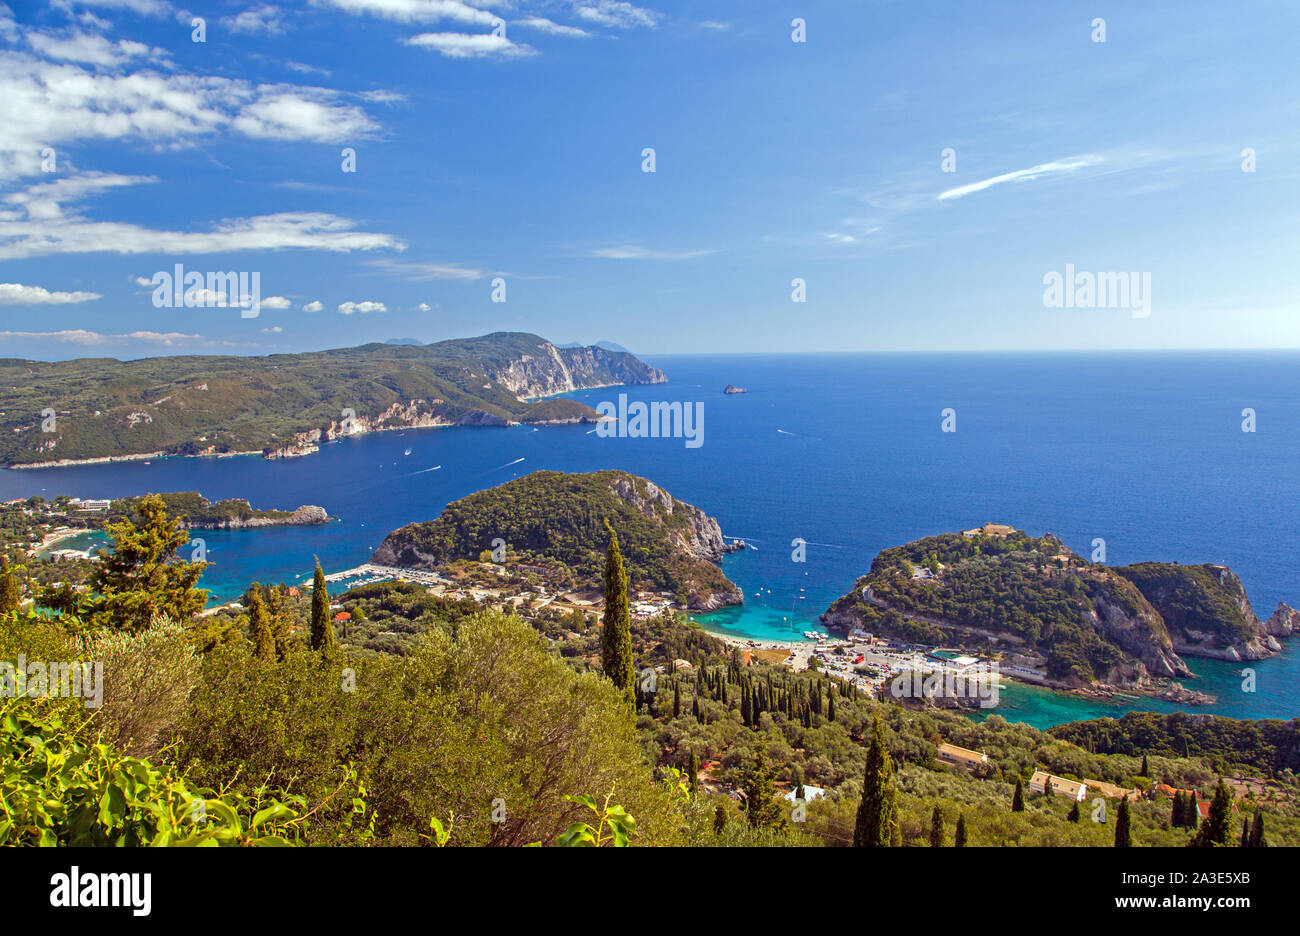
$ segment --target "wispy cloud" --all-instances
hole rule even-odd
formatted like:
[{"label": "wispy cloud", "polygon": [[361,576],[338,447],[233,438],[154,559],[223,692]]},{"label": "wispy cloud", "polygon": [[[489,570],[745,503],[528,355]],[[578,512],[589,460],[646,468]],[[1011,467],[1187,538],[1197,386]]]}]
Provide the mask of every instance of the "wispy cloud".
[{"label": "wispy cloud", "polygon": [[421,23],[449,20],[473,24],[493,24],[501,19],[497,15],[459,0],[313,0],[315,5],[335,8],[356,15],[369,15],[398,22]]},{"label": "wispy cloud", "polygon": [[149,331],[138,331],[122,334],[107,334],[81,329],[65,329],[65,330],[41,332],[21,331],[0,331],[0,340],[46,340],[72,344],[97,345],[133,342],[141,342],[169,346],[195,342],[205,342],[204,336],[196,334],[172,333],[164,333]]},{"label": "wispy cloud", "polygon": [[536,50],[525,44],[515,43],[505,36],[493,33],[473,34],[444,32],[440,33],[423,33],[404,40],[404,44],[433,50],[448,58],[522,57],[536,54]]},{"label": "wispy cloud", "polygon": [[405,262],[383,259],[373,261],[370,265],[413,282],[445,280],[476,281],[492,275],[491,271],[468,267],[452,263],[421,263]]},{"label": "wispy cloud", "polygon": [[220,22],[233,32],[249,34],[264,33],[275,35],[284,32],[283,15],[281,10],[271,5],[264,5],[241,12],[233,17],[225,17]]},{"label": "wispy cloud", "polygon": [[531,16],[510,22],[512,26],[519,26],[535,30],[547,34],[578,38],[589,37],[593,34],[579,27],[560,24],[546,18],[537,16]]},{"label": "wispy cloud", "polygon": [[960,198],[1008,182],[1020,182],[1033,180],[1048,176],[1064,174],[1102,163],[1104,157],[1089,154],[1040,164],[1027,168],[1006,173],[966,185],[946,190],[938,195],[938,200],[950,200]]},{"label": "wispy cloud", "polygon": [[684,260],[719,253],[717,249],[654,249],[636,245],[625,245],[594,249],[590,252],[592,256],[606,259],[625,260]]},{"label": "wispy cloud", "polygon": [[656,28],[664,15],[656,11],[636,6],[624,0],[575,0],[573,7],[574,15],[583,20],[606,27],[630,28],[641,27]]}]

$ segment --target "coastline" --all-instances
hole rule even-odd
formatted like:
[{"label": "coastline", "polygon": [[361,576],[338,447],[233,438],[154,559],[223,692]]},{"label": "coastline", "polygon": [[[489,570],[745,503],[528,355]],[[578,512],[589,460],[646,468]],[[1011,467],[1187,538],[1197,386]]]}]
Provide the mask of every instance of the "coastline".
[{"label": "coastline", "polygon": [[213,458],[217,459],[243,457],[262,454],[261,450],[239,452],[186,454],[158,452],[94,457],[86,459],[63,459],[47,462],[11,464],[2,466],[5,470],[34,470],[83,466],[168,458]]},{"label": "coastline", "polygon": [[[62,459],[44,462],[8,464],[0,467],[6,470],[36,470],[85,466],[168,458],[230,458],[254,456],[265,457],[263,449],[223,453],[207,452],[188,454],[161,451],[92,457],[83,459]],[[351,438],[386,432],[428,429],[465,428],[491,428],[472,423],[435,423],[425,425],[382,426],[375,429],[360,430],[322,443],[312,443],[316,450],[277,456],[269,460],[277,460],[307,457],[319,450],[320,445]],[[513,420],[506,421],[505,427],[577,425],[601,421],[585,417],[544,420],[526,423]],[[638,386],[619,383],[613,383],[562,391],[541,397],[521,398],[525,403],[561,397],[565,394],[609,387]]]}]

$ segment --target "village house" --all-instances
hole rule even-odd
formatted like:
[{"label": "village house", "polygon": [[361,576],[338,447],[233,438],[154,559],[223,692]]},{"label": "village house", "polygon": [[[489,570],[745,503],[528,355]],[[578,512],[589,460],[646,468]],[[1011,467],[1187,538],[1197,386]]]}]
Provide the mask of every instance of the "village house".
[{"label": "village house", "polygon": [[989,763],[989,759],[987,754],[946,743],[939,745],[938,754],[938,759],[946,763],[966,767],[972,767]]},{"label": "village house", "polygon": [[1031,793],[1043,793],[1050,781],[1051,793],[1062,795],[1077,802],[1081,802],[1085,800],[1087,793],[1087,786],[1083,783],[1053,776],[1041,771],[1036,771],[1031,778],[1029,786]]},{"label": "village house", "polygon": [[963,536],[970,537],[974,537],[980,535],[985,535],[999,537],[1005,537],[1016,531],[1009,525],[989,522],[985,524],[981,527],[962,531]]},{"label": "village house", "polygon": [[1138,790],[1125,788],[1106,782],[1092,779],[1088,779],[1086,783],[1088,787],[1099,793],[1104,797],[1115,799],[1119,799],[1127,797],[1135,800],[1139,798],[1140,794]]}]

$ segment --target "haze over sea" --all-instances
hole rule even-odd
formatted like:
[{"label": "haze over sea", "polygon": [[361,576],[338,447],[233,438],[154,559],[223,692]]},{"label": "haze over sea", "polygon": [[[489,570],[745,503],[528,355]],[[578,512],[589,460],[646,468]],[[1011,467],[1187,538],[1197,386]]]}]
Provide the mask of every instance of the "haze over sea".
[{"label": "haze over sea", "polygon": [[[645,476],[718,518],[726,535],[743,537],[756,548],[726,557],[723,569],[745,590],[746,605],[707,616],[714,630],[761,639],[799,638],[831,601],[848,591],[879,550],[921,537],[997,520],[1038,535],[1052,531],[1080,555],[1091,555],[1093,538],[1105,539],[1108,565],[1153,560],[1226,563],[1240,576],[1259,616],[1267,617],[1281,600],[1300,606],[1300,500],[1293,474],[1300,461],[1300,352],[1129,353],[646,356],[670,376],[666,385],[600,389],[569,394],[592,405],[626,392],[630,400],[704,402],[704,445],[688,449],[682,439],[602,439],[587,426],[434,429],[381,433],[325,445],[318,454],[295,460],[176,458],[31,471],[0,471],[0,493],[5,499],[34,494],[115,497],[154,491],[197,490],[210,499],[242,497],[263,508],[318,504],[340,519],[331,525],[232,532],[196,531],[207,543],[211,565],[202,583],[222,602],[238,596],[249,581],[298,581],[310,573],[314,554],[329,573],[356,566],[397,526],[435,517],[449,501],[537,470],[588,471],[615,467]],[[1219,697],[1196,711],[1242,717],[1300,717],[1300,637],[1277,658],[1255,662],[1257,693],[1242,692],[1241,665],[1187,658],[1199,678],[1185,683]],[[1138,709],[1172,711],[1178,707],[1148,699],[1111,706],[1013,684],[995,713],[1039,726]],[[941,433],[941,410],[956,409],[957,432]],[[808,541],[806,563],[790,560],[795,536]],[[1242,432],[1242,409],[1257,411],[1258,431]],[[722,395],[728,382],[749,389],[744,395]]]}]

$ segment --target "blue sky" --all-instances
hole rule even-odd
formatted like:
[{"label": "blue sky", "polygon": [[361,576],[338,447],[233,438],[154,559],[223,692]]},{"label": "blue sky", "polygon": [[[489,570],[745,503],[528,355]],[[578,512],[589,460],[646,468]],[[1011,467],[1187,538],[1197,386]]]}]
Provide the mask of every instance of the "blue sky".
[{"label": "blue sky", "polygon": [[[42,358],[297,351],[403,337],[431,340],[503,330],[530,330],[556,341],[611,339],[639,352],[1300,347],[1296,277],[1300,199],[1300,93],[1294,50],[1300,11],[1292,2],[1199,3],[667,2],[604,0],[319,0],[297,3],[149,0],[4,0],[0,27],[0,356]],[[258,272],[263,306],[254,319],[233,308],[155,308],[150,278],[180,262],[186,270]],[[1123,307],[1046,308],[1043,277],[1070,264],[1076,271],[1150,273],[1149,315]],[[806,303],[790,301],[795,277],[806,281]],[[344,147],[356,151],[356,172],[342,172]],[[655,149],[655,173],[642,172],[644,148]],[[805,21],[806,42],[792,42],[794,18]],[[203,17],[206,42],[193,42],[194,17]],[[943,172],[944,148],[955,151],[955,171]],[[504,280],[506,302],[492,302],[496,279]],[[1243,172],[1245,149],[1254,151],[1255,172]]]}]

